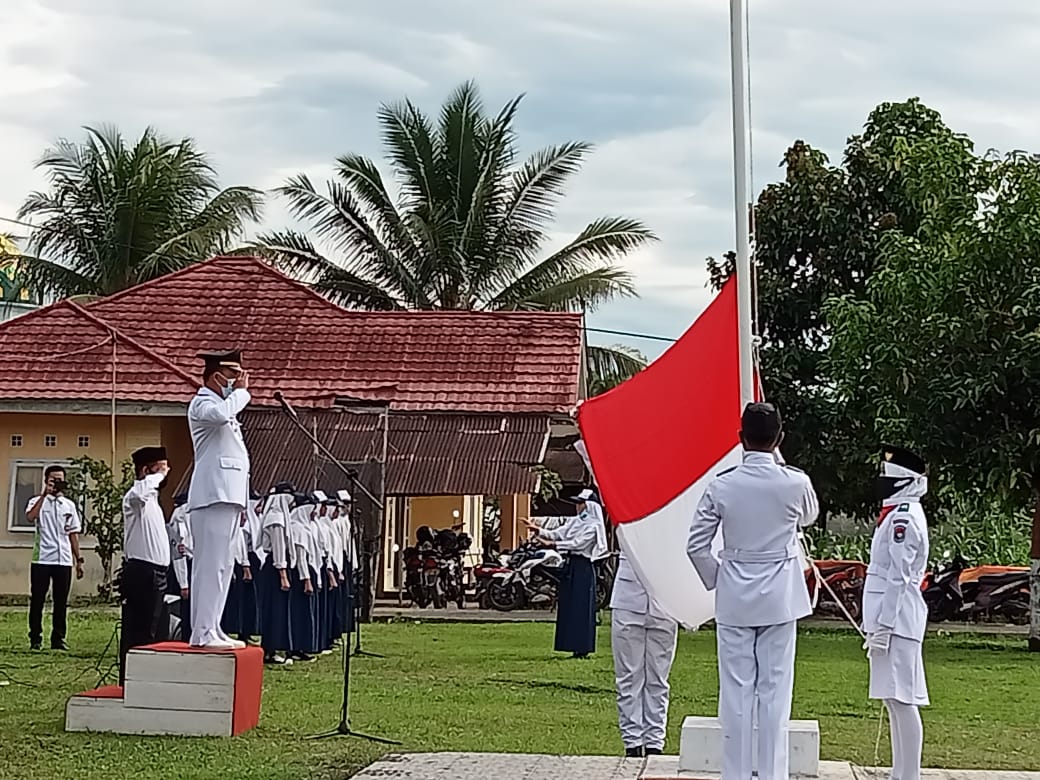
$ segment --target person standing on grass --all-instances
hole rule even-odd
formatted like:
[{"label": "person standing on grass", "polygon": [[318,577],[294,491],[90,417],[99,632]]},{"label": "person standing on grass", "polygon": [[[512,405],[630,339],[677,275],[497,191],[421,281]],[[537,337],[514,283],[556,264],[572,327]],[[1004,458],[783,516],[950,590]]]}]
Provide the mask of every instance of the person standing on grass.
[{"label": "person standing on grass", "polygon": [[41,650],[43,632],[42,621],[44,605],[48,591],[52,590],[53,604],[50,646],[53,650],[67,650],[67,604],[74,570],[77,579],[82,579],[84,572],[84,559],[80,556],[79,535],[82,529],[80,515],[74,502],[64,494],[68,491],[64,466],[53,465],[46,467],[42,492],[28,501],[25,512],[27,520],[36,527],[30,577],[29,635],[31,650]]},{"label": "person standing on grass", "polygon": [[557,652],[570,652],[574,658],[584,659],[596,650],[596,580],[593,562],[607,553],[606,532],[602,510],[591,489],[584,489],[573,499],[578,514],[559,528],[549,531],[523,518],[524,523],[537,534],[536,541],[542,546],[555,549],[566,554],[559,586],[557,615],[554,648]]},{"label": "person standing on grass", "polygon": [[[799,530],[812,524],[818,515],[818,500],[808,475],[780,462],[777,452],[783,437],[781,414],[771,403],[749,403],[742,413],[740,438],[744,449],[743,463],[719,474],[706,488],[695,511],[686,552],[706,588],[715,591],[719,678],[719,717],[722,734],[722,777],[728,780],[744,780],[752,776],[754,725],[757,698],[758,747],[758,777],[762,780],[787,780],[789,776],[788,727],[793,691],[797,620],[811,615],[812,609],[800,558]],[[723,542],[717,559],[711,548],[720,528]]]},{"label": "person standing on grass", "polygon": [[179,597],[178,612],[179,624],[176,630],[181,641],[188,642],[191,636],[190,603],[190,588],[193,548],[193,542],[190,531],[190,519],[187,509],[187,493],[182,493],[174,497],[173,502],[174,509],[170,516],[167,526],[171,549],[171,566],[168,575],[167,594]]},{"label": "person standing on grass", "polygon": [[124,684],[126,657],[129,649],[165,641],[169,638],[169,613],[165,603],[167,572],[171,562],[171,547],[164,513],[159,501],[160,491],[167,482],[169,470],[166,449],[160,446],[142,447],[131,454],[137,479],[122,500],[124,527],[124,557],[120,587],[122,604],[122,626],[119,662],[119,685]]},{"label": "person standing on grass", "polygon": [[611,597],[611,640],[615,671],[619,725],[626,756],[630,758],[662,754],[665,742],[669,696],[669,675],[676,651],[678,624],[664,613],[648,594],[623,552],[619,556],[618,566]]},{"label": "person standing on grass", "polygon": [[873,537],[863,596],[863,624],[870,667],[869,697],[883,701],[889,713],[893,761],[891,780],[920,780],[924,732],[919,709],[930,704],[923,661],[922,646],[927,624],[927,607],[920,587],[928,564],[929,534],[921,500],[927,492],[926,462],[919,456],[903,448],[885,445],[877,489],[882,508]]}]

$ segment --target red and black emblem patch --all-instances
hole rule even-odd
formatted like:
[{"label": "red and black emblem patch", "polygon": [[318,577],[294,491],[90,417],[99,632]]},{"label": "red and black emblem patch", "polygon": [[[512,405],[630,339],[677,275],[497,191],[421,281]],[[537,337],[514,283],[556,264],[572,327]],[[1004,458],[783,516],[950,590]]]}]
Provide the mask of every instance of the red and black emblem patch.
[{"label": "red and black emblem patch", "polygon": [[893,541],[896,543],[903,543],[905,539],[907,529],[907,525],[904,523],[899,523],[894,525],[893,534]]}]

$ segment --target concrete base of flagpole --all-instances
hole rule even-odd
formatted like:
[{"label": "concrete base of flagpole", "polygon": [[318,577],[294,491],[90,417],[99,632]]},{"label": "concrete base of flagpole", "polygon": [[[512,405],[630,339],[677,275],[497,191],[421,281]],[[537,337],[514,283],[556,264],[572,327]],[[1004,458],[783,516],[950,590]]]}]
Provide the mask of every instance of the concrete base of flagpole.
[{"label": "concrete base of flagpole", "polygon": [[[681,728],[679,769],[693,777],[699,774],[717,774],[721,772],[722,760],[722,733],[718,718],[690,716],[685,719]],[[818,720],[791,720],[788,728],[789,750],[789,768],[792,775],[803,777],[818,777],[820,772],[820,737]],[[758,731],[756,726],[753,732],[753,766],[757,771],[757,751]]]}]

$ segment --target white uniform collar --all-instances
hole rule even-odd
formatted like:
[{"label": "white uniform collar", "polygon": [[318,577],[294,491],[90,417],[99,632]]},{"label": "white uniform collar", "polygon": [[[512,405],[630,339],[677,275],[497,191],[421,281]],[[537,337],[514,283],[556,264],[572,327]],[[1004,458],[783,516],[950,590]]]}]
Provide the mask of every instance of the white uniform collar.
[{"label": "white uniform collar", "polygon": [[775,454],[771,452],[749,451],[745,451],[743,455],[743,462],[748,463],[766,463],[777,464],[777,462]]}]

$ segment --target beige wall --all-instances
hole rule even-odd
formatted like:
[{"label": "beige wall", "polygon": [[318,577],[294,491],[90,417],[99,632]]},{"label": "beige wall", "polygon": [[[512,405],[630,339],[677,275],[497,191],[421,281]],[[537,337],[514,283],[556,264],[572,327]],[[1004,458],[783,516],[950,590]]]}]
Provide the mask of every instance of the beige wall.
[{"label": "beige wall", "polygon": [[[21,512],[24,507],[11,507],[11,490],[14,464],[20,461],[47,463],[67,461],[84,455],[109,461],[112,455],[111,417],[99,415],[5,413],[0,416],[0,551],[0,594],[24,594],[28,592],[28,572],[34,538],[32,531],[10,531],[12,521],[11,512]],[[124,416],[116,419],[115,459],[120,462],[138,447],[163,443],[164,417]],[[92,539],[84,538],[81,543],[86,561],[86,577],[73,586],[73,595],[94,595],[101,575],[101,567],[93,550]],[[45,436],[56,436],[56,447],[45,446]],[[12,436],[21,436],[21,446],[12,446]],[[80,437],[89,437],[86,446],[81,446]],[[183,420],[177,419],[181,427],[187,427]]]},{"label": "beige wall", "polygon": [[500,496],[501,519],[500,530],[500,551],[515,549],[518,543],[527,538],[529,534],[525,525],[521,522],[521,518],[530,518],[530,496],[526,494],[520,495]]},{"label": "beige wall", "polygon": [[[463,522],[462,517],[464,509],[465,499],[461,496],[432,496],[410,498],[410,511],[408,541],[411,544],[415,542],[415,531],[421,526],[425,525],[434,530],[444,529]],[[453,514],[456,510],[460,515],[456,519]]]}]

